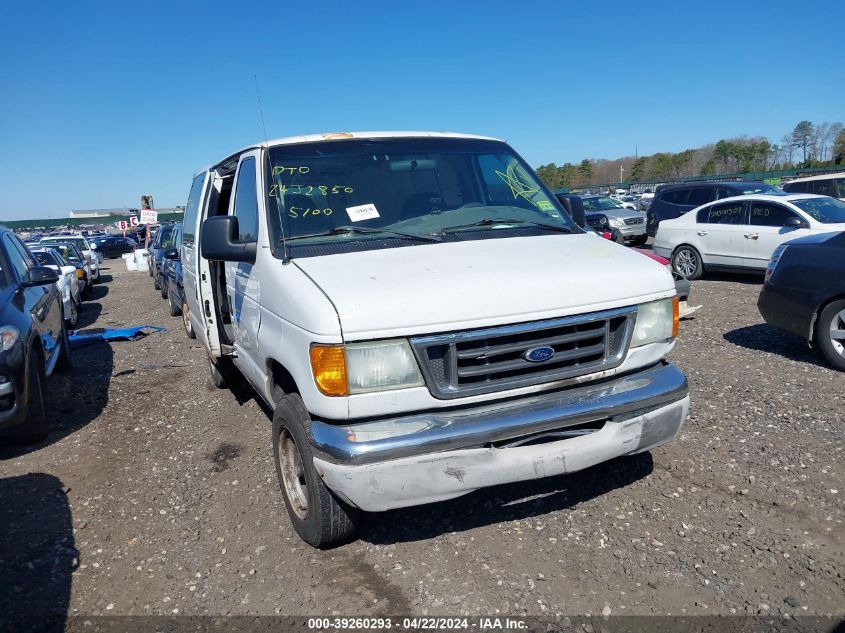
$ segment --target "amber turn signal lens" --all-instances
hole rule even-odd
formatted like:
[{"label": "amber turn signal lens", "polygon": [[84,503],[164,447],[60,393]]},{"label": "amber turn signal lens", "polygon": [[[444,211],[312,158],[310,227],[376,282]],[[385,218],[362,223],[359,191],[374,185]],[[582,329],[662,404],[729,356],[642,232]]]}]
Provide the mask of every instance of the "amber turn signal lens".
[{"label": "amber turn signal lens", "polygon": [[84,277],[84,273],[83,270],[79,269],[77,269],[76,272],[76,276],[78,279],[82,279]]},{"label": "amber turn signal lens", "polygon": [[679,328],[679,299],[677,295],[673,299],[673,314],[672,337],[674,338],[678,336]]},{"label": "amber turn signal lens", "polygon": [[343,346],[313,344],[310,349],[310,358],[313,376],[316,384],[321,393],[328,396],[344,396],[349,394],[347,376],[345,350]]}]

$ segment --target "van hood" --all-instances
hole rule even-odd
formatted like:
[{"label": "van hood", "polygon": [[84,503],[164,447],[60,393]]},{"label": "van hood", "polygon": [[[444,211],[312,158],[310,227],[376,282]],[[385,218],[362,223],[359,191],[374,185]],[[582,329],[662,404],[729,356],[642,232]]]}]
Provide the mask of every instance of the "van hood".
[{"label": "van hood", "polygon": [[674,281],[667,270],[646,256],[589,233],[478,240],[404,247],[297,259],[292,260],[324,293],[336,308],[345,340],[354,340],[443,332],[544,319],[624,306],[675,295]]}]

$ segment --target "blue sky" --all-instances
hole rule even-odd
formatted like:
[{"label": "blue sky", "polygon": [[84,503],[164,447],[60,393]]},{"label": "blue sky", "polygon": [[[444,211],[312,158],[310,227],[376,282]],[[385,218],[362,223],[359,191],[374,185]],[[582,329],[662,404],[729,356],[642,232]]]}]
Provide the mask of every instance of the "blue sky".
[{"label": "blue sky", "polygon": [[431,0],[425,3],[380,1],[232,2],[178,0],[134,2],[15,2],[0,24],[0,87],[0,220],[66,215],[70,208],[138,207],[140,194],[153,193],[158,208],[185,204],[192,172],[262,137],[253,78],[259,79],[269,137],[342,130],[424,129],[482,133],[507,139],[532,165],[620,155],[682,149],[741,134],[762,135],[777,140],[803,118],[816,122],[845,120],[841,33],[845,2],[564,2]]}]

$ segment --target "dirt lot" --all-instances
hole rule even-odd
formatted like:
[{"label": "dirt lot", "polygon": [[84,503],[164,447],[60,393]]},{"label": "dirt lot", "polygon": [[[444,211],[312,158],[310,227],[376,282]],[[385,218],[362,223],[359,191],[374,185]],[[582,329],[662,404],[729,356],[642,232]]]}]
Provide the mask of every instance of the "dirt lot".
[{"label": "dirt lot", "polygon": [[188,339],[145,273],[125,273],[114,265],[81,316],[81,326],[165,325],[169,331],[140,340],[77,349],[74,374],[51,378],[50,393],[54,426],[48,442],[25,449],[0,448],[0,612],[95,614],[459,614],[584,614],[845,613],[845,453],[844,376],[821,365],[801,341],[763,325],[755,307],[760,280],[728,277],[694,284],[694,300],[706,307],[684,324],[673,358],[689,376],[693,409],[679,440],[648,455],[620,460],[575,475],[482,491],[455,501],[371,516],[356,542],[324,553],[304,545],[291,530],[274,476],[268,417],[248,390],[219,392],[210,384],[204,350]]}]

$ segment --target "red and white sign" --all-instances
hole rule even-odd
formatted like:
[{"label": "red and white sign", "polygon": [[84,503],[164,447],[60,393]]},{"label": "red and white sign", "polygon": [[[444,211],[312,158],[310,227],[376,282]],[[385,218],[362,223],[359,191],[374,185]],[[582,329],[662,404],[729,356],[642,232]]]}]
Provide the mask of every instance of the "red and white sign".
[{"label": "red and white sign", "polygon": [[130,220],[129,221],[132,226],[138,226],[139,224],[139,220],[137,216],[133,215],[134,216],[130,216]]},{"label": "red and white sign", "polygon": [[140,223],[148,225],[157,223],[157,211],[150,209],[142,209],[140,212]]},{"label": "red and white sign", "polygon": [[118,228],[122,231],[126,231],[128,227],[128,223],[124,220],[121,220],[117,222],[117,224]]}]

